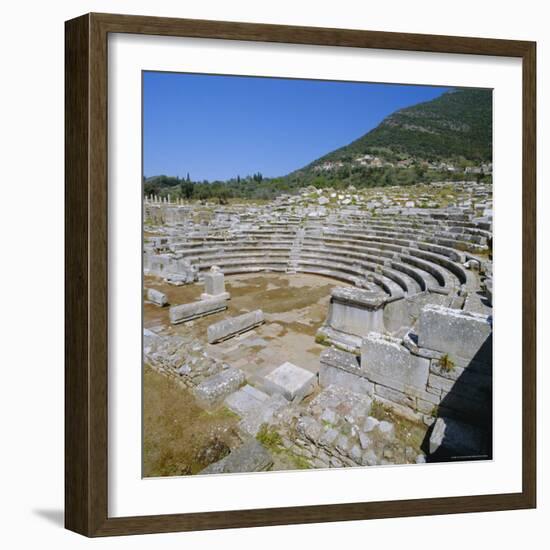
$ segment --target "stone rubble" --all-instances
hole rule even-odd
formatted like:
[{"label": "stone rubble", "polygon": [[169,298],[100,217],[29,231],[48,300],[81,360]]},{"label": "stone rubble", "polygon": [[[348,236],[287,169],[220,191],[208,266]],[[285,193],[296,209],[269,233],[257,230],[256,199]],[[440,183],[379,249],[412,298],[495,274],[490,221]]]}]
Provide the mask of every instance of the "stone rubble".
[{"label": "stone rubble", "polygon": [[[269,468],[272,464],[253,442],[267,430],[277,434],[270,452],[285,453],[311,468],[425,463],[434,454],[490,454],[490,421],[492,381],[492,315],[493,293],[492,252],[492,186],[467,181],[413,186],[346,190],[305,188],[296,195],[282,195],[267,204],[196,205],[147,199],[144,204],[145,229],[158,235],[144,240],[144,272],[175,285],[204,282],[201,301],[170,306],[169,316],[174,325],[227,309],[226,275],[263,272],[320,274],[347,284],[333,289],[325,321],[317,333],[316,342],[327,347],[320,355],[318,374],[287,362],[251,382],[241,371],[209,356],[203,343],[176,335],[144,330],[144,361],[191,389],[204,409],[226,406],[240,417],[239,428],[244,443],[208,472],[245,471]],[[224,319],[209,326],[205,338],[211,345],[256,327],[265,320],[260,310]],[[422,451],[403,440],[401,427],[372,412],[381,408],[429,431]],[[147,288],[146,299],[160,306],[168,305],[166,294]]]}]

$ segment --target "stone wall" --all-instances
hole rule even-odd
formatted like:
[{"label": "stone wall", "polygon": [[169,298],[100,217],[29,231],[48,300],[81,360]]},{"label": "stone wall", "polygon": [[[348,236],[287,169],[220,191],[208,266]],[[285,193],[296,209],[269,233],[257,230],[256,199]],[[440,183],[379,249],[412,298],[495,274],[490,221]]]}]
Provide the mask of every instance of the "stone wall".
[{"label": "stone wall", "polygon": [[344,388],[362,392],[391,407],[402,416],[429,424],[440,414],[482,424],[490,417],[492,378],[492,317],[438,306],[428,305],[423,308],[417,326],[418,333],[410,332],[402,339],[371,331],[362,341],[360,359],[355,354],[332,348],[321,353],[319,379],[321,386],[335,384]]}]

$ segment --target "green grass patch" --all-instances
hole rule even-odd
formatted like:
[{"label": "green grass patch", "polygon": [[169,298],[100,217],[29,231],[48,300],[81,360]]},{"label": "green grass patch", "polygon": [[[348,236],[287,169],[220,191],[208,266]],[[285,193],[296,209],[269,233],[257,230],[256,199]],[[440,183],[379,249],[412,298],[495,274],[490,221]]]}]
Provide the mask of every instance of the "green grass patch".
[{"label": "green grass patch", "polygon": [[257,435],[256,434],[256,439],[261,443],[267,448],[273,451],[277,452],[282,445],[282,439],[278,432],[274,429],[265,424],[261,426],[261,427]]},{"label": "green grass patch", "polygon": [[455,368],[455,364],[449,356],[448,354],[444,354],[439,360],[439,367],[442,371],[446,372],[450,372],[454,370]]}]

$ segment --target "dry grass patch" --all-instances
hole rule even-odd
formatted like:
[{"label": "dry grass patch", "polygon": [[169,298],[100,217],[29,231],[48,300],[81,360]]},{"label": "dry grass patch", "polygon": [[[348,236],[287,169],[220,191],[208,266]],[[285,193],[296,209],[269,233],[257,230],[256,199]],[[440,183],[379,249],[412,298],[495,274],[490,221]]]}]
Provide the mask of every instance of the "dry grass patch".
[{"label": "dry grass patch", "polygon": [[155,371],[146,365],[144,370],[143,427],[144,444],[143,453],[143,477],[173,476],[195,474],[210,464],[219,460],[228,454],[236,436],[236,426],[239,418],[226,408],[210,413],[198,407],[192,394],[173,380]]}]

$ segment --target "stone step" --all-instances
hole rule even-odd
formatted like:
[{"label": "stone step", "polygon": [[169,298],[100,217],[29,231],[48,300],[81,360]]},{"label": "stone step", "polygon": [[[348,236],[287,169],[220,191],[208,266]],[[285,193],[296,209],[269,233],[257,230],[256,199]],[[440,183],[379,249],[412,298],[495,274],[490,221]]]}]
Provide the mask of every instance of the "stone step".
[{"label": "stone step", "polygon": [[225,404],[228,408],[240,416],[239,430],[245,436],[256,436],[262,425],[271,423],[273,419],[274,414],[281,409],[288,406],[288,401],[279,395],[271,396],[261,391],[250,385],[245,385],[244,387],[226,397]]},{"label": "stone step", "polygon": [[264,402],[269,399],[269,395],[259,390],[248,384],[227,396],[225,399],[225,405],[231,410],[241,417],[260,406],[262,402]]},{"label": "stone step", "polygon": [[251,438],[246,441],[241,446],[234,450],[228,455],[219,461],[210,465],[200,472],[200,474],[243,473],[262,471],[269,469],[273,463],[272,455],[256,440]]},{"label": "stone step", "polygon": [[223,370],[219,373],[209,377],[195,387],[194,392],[195,397],[200,406],[208,410],[218,407],[228,395],[234,392],[246,382],[246,376],[242,370],[232,367],[230,368]]},{"label": "stone step", "polygon": [[281,395],[286,399],[290,401],[299,402],[305,397],[313,392],[317,383],[317,374],[295,365],[289,362],[285,362],[264,377],[262,381],[262,385],[265,390],[272,395],[277,394]]}]

